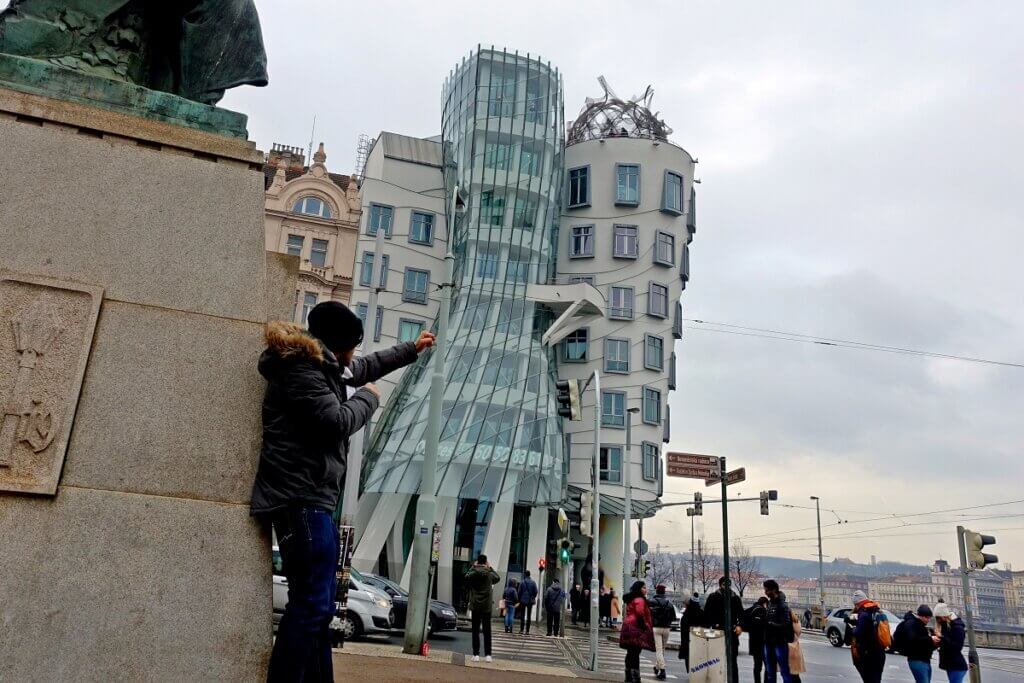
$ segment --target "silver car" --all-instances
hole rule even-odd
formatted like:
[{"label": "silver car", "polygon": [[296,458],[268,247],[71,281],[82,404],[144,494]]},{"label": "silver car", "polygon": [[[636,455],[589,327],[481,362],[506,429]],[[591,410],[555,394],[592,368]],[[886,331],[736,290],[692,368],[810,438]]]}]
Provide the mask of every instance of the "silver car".
[{"label": "silver car", "polygon": [[[842,608],[840,609],[832,610],[827,617],[823,630],[830,643],[835,647],[840,648],[849,643],[851,635],[847,635],[847,629],[850,628],[846,620],[852,612],[852,608]],[[885,615],[889,622],[890,628],[894,633],[896,627],[902,620],[886,610],[882,609],[881,613]]]}]

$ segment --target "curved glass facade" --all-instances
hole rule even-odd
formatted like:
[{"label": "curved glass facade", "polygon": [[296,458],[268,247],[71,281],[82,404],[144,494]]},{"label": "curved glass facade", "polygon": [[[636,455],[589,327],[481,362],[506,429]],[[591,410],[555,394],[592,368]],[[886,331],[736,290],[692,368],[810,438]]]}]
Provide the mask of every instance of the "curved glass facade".
[{"label": "curved glass facade", "polygon": [[[564,148],[564,125],[561,81],[557,70],[533,57],[490,49],[471,54],[450,75],[444,85],[442,131],[445,187],[458,183],[468,208],[454,229],[455,279],[446,361],[447,380],[444,397],[436,495],[532,505],[553,504],[561,500],[566,468],[563,439],[555,402],[555,350],[541,345],[541,335],[554,319],[550,310],[526,296],[529,283],[547,283],[554,273]],[[430,378],[426,356],[404,374],[384,412],[370,445],[364,491],[379,493],[419,493]]]}]

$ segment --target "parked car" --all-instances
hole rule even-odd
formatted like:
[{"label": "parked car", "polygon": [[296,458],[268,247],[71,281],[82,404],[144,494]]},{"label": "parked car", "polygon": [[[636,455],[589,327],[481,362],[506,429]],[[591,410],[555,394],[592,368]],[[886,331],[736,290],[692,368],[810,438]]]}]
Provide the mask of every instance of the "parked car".
[{"label": "parked car", "polygon": [[[386,578],[370,574],[358,574],[360,580],[385,592],[391,597],[394,606],[395,616],[394,628],[404,631],[408,604],[408,593],[398,584]],[[431,601],[428,629],[429,634],[445,631],[454,631],[458,630],[456,609],[452,605],[435,600]],[[353,575],[358,573],[353,569]]]},{"label": "parked car", "polygon": [[[845,621],[852,611],[851,607],[832,610],[828,615],[823,630],[830,643],[835,647],[840,648],[852,642],[852,627]],[[894,633],[896,626],[903,620],[885,609],[880,611],[888,618],[890,628]]]},{"label": "parked car", "polygon": [[[338,639],[352,640],[369,633],[390,633],[394,624],[395,614],[391,598],[384,592],[352,576],[348,593],[347,609],[343,617],[339,608],[331,624],[332,631],[338,634]],[[287,604],[288,582],[281,572],[281,560],[278,548],[273,546],[273,622],[275,631]]]}]

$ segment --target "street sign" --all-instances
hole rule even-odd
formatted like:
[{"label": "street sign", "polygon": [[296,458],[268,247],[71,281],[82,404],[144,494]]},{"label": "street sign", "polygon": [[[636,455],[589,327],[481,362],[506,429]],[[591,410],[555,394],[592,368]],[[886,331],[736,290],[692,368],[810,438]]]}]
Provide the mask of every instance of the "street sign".
[{"label": "street sign", "polygon": [[[726,478],[726,484],[729,485],[745,481],[745,468],[741,468],[728,472]],[[712,486],[721,482],[720,476],[714,476],[706,479],[706,486]]]},{"label": "street sign", "polygon": [[641,555],[646,555],[649,549],[646,541],[638,540],[634,543],[633,548],[636,554]]},{"label": "street sign", "polygon": [[670,463],[666,464],[666,474],[669,476],[699,479],[707,479],[717,475],[717,470],[712,470],[708,468],[689,465],[681,465]]},{"label": "street sign", "polygon": [[695,466],[713,470],[717,472],[719,469],[719,458],[715,456],[674,452],[668,452],[666,455],[666,462],[672,464]]}]

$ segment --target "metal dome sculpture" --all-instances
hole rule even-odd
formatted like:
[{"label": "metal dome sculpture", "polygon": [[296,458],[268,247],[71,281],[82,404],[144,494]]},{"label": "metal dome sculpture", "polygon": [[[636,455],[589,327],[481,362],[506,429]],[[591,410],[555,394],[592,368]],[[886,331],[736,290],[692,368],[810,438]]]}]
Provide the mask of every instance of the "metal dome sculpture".
[{"label": "metal dome sculpture", "polygon": [[658,112],[652,113],[650,107],[654,92],[652,87],[648,86],[641,97],[634,96],[628,100],[622,100],[612,91],[604,77],[600,76],[598,80],[604,92],[602,98],[586,98],[586,104],[577,118],[570,127],[567,136],[567,145],[590,140],[617,137],[626,137],[652,139],[667,141],[667,136],[673,132],[658,116]]}]

